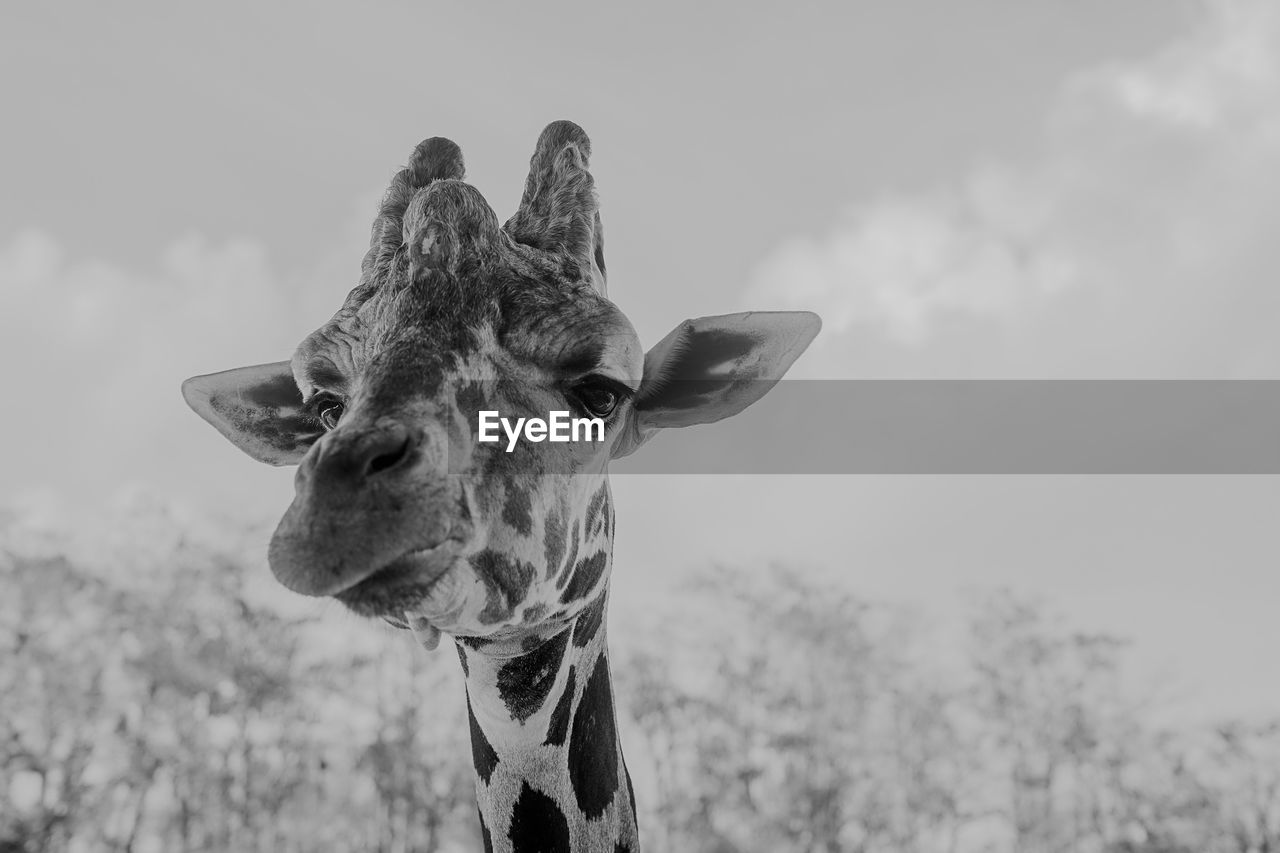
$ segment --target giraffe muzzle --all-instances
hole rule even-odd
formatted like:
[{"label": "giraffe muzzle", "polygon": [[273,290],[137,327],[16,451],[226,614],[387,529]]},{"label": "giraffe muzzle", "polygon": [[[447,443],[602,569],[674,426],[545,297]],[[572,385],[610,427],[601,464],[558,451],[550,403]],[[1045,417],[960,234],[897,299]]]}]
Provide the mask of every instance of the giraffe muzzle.
[{"label": "giraffe muzzle", "polygon": [[[273,574],[288,589],[309,596],[337,596],[376,579],[387,588],[419,589],[447,569],[444,546],[454,547],[470,521],[459,480],[440,472],[424,452],[424,432],[384,417],[368,428],[355,424],[339,428],[317,443],[300,465],[295,481],[295,498],[277,526],[267,553]],[[341,599],[351,607],[362,602],[354,594]]]}]

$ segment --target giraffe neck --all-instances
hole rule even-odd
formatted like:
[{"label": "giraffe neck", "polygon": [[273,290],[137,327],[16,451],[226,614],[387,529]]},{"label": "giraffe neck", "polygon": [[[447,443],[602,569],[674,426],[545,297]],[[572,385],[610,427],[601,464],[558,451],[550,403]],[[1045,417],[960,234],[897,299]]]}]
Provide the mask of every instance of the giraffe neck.
[{"label": "giraffe neck", "polygon": [[639,853],[633,793],[618,739],[605,634],[606,589],[571,623],[552,635],[527,638],[512,645],[459,640],[458,649],[465,676],[478,805],[486,851],[509,851],[513,853],[598,851]]}]

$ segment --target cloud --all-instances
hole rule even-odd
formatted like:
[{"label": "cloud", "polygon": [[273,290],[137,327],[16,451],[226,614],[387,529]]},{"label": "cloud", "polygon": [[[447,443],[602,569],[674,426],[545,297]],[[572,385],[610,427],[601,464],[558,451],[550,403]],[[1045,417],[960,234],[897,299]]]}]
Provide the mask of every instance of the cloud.
[{"label": "cloud", "polygon": [[73,258],[73,247],[42,231],[28,229],[0,246],[0,358],[7,367],[1,500],[40,488],[97,501],[128,483],[158,483],[177,491],[199,492],[201,480],[220,481],[211,474],[237,461],[183,404],[178,387],[187,376],[256,362],[288,359],[298,340],[333,313],[354,280],[362,245],[353,224],[311,268],[286,275],[272,266],[262,245],[249,239],[232,239],[216,244],[194,234],[161,249],[151,269],[132,269],[99,260]]},{"label": "cloud", "polygon": [[1220,0],[1203,4],[1194,28],[1150,57],[1081,70],[1066,80],[1046,117],[1043,147],[1034,158],[1018,163],[983,163],[950,185],[919,193],[893,193],[854,205],[822,236],[796,237],[778,247],[759,265],[749,299],[820,310],[828,329],[811,370],[831,374],[860,373],[854,357],[879,365],[908,364],[931,376],[962,369],[988,375],[1274,375],[1280,362],[1270,321],[1280,304],[1271,283],[1280,255],[1272,234],[1280,207],[1280,8],[1266,0]]}]

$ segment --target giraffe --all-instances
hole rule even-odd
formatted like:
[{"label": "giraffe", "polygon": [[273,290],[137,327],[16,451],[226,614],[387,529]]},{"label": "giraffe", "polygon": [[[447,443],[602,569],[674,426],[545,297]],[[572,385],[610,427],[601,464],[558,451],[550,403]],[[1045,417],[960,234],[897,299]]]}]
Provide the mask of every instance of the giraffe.
[{"label": "giraffe", "polygon": [[[355,613],[408,629],[430,650],[444,633],[453,638],[464,676],[481,829],[485,851],[639,851],[635,798],[618,736],[606,639],[606,617],[615,520],[608,477],[609,461],[630,454],[663,429],[712,422],[738,413],[765,394],[816,336],[821,321],[809,312],[751,312],[684,320],[646,353],[626,315],[608,298],[601,223],[586,134],[573,122],[557,121],[539,135],[519,208],[504,225],[465,177],[461,150],[440,136],[423,141],[392,180],[376,215],[358,283],[333,318],[303,340],[290,360],[193,377],[183,384],[184,398],[195,411],[250,457],[274,465],[297,465],[294,498],[271,538],[267,555],[273,576],[297,594],[334,597]],[[513,447],[477,441],[479,412],[531,416],[564,410],[604,421],[604,440],[559,443],[526,441]]]}]

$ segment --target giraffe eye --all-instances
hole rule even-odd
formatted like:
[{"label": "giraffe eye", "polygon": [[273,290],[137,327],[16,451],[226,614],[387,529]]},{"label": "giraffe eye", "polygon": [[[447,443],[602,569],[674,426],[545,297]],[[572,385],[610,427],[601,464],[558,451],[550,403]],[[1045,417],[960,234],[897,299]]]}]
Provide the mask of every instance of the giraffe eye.
[{"label": "giraffe eye", "polygon": [[339,401],[332,398],[328,398],[319,402],[316,409],[318,417],[326,430],[331,430],[335,428],[340,420],[344,411],[344,405]]},{"label": "giraffe eye", "polygon": [[591,415],[601,418],[605,418],[613,412],[620,401],[620,395],[616,390],[602,383],[595,382],[580,384],[575,390],[575,395],[580,403]]}]

